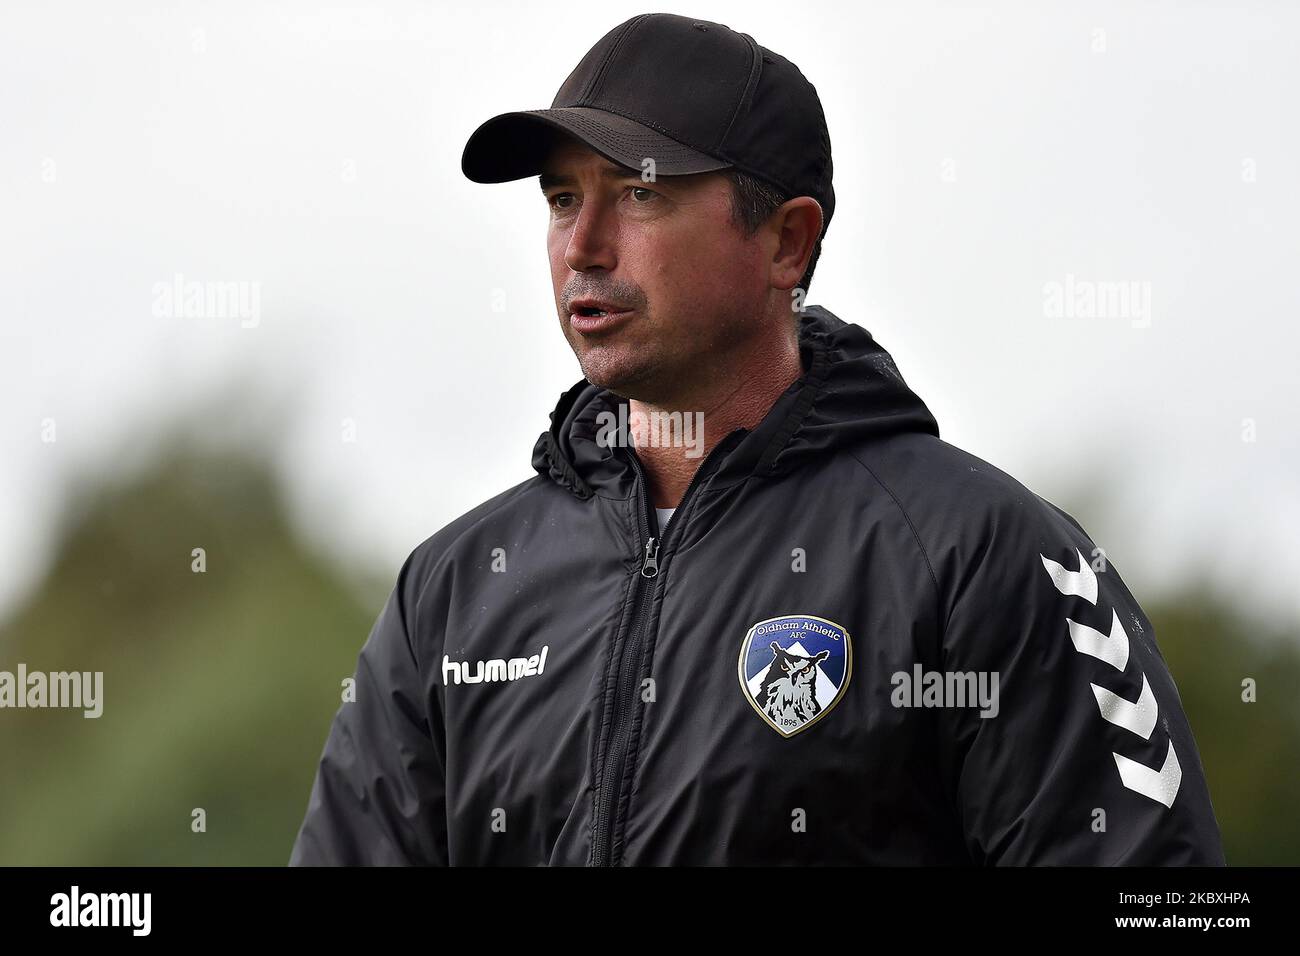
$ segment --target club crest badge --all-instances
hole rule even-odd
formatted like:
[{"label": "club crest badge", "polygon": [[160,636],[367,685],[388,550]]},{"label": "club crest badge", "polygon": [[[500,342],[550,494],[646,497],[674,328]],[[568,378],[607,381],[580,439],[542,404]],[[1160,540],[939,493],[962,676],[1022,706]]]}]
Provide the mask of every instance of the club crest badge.
[{"label": "club crest badge", "polygon": [[742,644],[738,664],[738,676],[743,691],[755,710],[772,728],[785,737],[793,736],[822,718],[838,703],[847,688],[851,674],[852,652],[850,635],[841,625],[812,615],[788,615],[761,621],[750,628]]}]

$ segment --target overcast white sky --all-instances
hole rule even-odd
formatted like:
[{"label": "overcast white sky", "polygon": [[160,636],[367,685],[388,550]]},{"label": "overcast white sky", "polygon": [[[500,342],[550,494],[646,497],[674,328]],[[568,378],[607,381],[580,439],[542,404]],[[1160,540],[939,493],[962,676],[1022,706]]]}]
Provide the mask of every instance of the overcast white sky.
[{"label": "overcast white sky", "polygon": [[[315,3],[7,3],[0,17],[0,614],[40,577],[71,479],[137,461],[161,421],[233,386],[254,399],[216,406],[211,431],[236,435],[283,418],[276,456],[302,529],[338,557],[393,569],[418,542],[481,500],[529,476],[531,447],[558,395],[581,375],[556,326],[544,252],[545,207],[534,180],[489,187],[464,180],[458,164],[465,139],[481,121],[503,110],[544,107],[588,47],[621,20],[656,8],[722,22],[795,61],[819,90],[831,129],[838,205],[809,299],[874,333],[937,416],[944,437],[1008,471],[1067,510],[1084,507],[1104,479],[1112,506],[1090,528],[1141,600],[1205,565],[1217,586],[1281,621],[1300,621],[1294,544],[1300,540],[1297,231],[1300,214],[1298,8],[1280,3],[772,3],[702,2],[658,8],[626,3],[390,3],[344,7]],[[260,321],[156,315],[154,285],[184,279],[258,283]],[[1135,283],[1150,291],[1150,320],[1048,316],[1044,286],[1067,279]],[[356,442],[342,441],[342,420],[355,421]],[[41,441],[45,420],[55,421],[57,442]]]}]

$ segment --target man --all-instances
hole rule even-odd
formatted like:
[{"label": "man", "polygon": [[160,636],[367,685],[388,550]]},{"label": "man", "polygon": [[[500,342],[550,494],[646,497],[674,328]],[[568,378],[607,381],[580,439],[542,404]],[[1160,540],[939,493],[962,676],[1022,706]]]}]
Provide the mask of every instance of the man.
[{"label": "man", "polygon": [[560,325],[586,377],[562,396],[532,455],[537,474],[458,519],[413,550],[358,660],[355,701],[342,704],[329,733],[292,864],[1222,864],[1221,843],[1197,749],[1149,622],[1115,570],[1073,519],[992,466],[939,440],[936,422],[868,332],[802,300],[834,208],[829,137],[816,91],[791,62],[719,24],[657,13],[633,18],[602,37],[565,82],[550,109],[504,114],[480,126],[466,146],[462,168],[476,182],[499,182],[538,174],[549,209],[548,250]]}]

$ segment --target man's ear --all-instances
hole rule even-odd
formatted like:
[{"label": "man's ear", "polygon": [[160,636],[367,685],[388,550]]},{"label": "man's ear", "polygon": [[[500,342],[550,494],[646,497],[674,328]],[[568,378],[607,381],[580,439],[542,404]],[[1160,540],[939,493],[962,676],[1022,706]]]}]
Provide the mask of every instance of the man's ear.
[{"label": "man's ear", "polygon": [[801,196],[788,200],[774,212],[771,220],[773,228],[777,231],[778,245],[771,264],[771,286],[785,291],[794,288],[803,277],[822,229],[823,214],[819,203],[813,197]]}]

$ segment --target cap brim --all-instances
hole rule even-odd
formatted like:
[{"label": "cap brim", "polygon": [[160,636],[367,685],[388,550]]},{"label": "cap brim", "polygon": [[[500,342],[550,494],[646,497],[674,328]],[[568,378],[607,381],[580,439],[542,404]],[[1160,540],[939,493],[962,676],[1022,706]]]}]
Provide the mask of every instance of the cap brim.
[{"label": "cap brim", "polygon": [[568,107],[504,113],[486,121],[469,138],[462,157],[462,171],[471,181],[486,183],[506,182],[540,174],[558,132],[572,135],[615,163],[640,171],[645,159],[653,159],[655,175],[682,175],[728,168],[732,164],[684,145],[655,130],[620,115],[590,107]]}]

